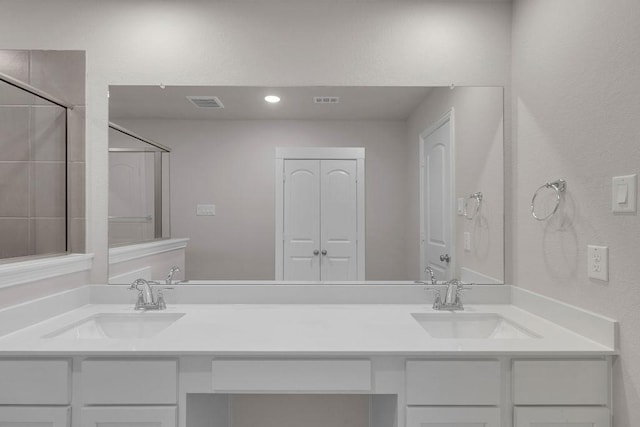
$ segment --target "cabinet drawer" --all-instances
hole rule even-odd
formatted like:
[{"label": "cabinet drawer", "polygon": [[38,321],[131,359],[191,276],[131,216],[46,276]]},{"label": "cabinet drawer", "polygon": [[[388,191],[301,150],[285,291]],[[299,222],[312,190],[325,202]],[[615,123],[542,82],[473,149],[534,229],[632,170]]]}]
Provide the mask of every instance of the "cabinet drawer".
[{"label": "cabinet drawer", "polygon": [[513,362],[513,402],[518,405],[607,405],[609,387],[607,362],[603,360],[578,360],[532,361],[520,360]]},{"label": "cabinet drawer", "polygon": [[334,391],[367,392],[371,391],[371,365],[369,360],[213,360],[212,366],[213,390],[231,392],[237,391],[260,392],[314,392],[318,391],[327,392]]},{"label": "cabinet drawer", "polygon": [[81,423],[82,427],[99,427],[103,426],[116,427],[131,427],[135,426],[144,427],[177,427],[177,409],[175,406],[171,407],[121,407],[113,406],[111,407],[85,407],[81,409]]},{"label": "cabinet drawer", "polygon": [[441,427],[445,426],[454,427],[458,426],[473,427],[501,427],[501,414],[499,408],[487,407],[470,407],[466,408],[460,407],[453,408],[443,407],[411,407],[407,408],[406,427]]},{"label": "cabinet drawer", "polygon": [[82,391],[82,400],[84,404],[177,404],[177,360],[93,360],[89,359],[82,362],[82,373],[81,377]]},{"label": "cabinet drawer", "polygon": [[0,405],[45,405],[49,404],[58,405],[66,405],[70,403],[71,392],[70,373],[70,360],[0,360]]},{"label": "cabinet drawer", "polygon": [[598,427],[611,427],[611,416],[608,408],[600,407],[516,407],[514,410],[514,427],[546,427],[569,426],[577,427],[581,426]]},{"label": "cabinet drawer", "polygon": [[28,406],[12,407],[0,407],[0,425],[8,427],[13,426],[17,426],[60,427],[70,427],[70,421],[71,407],[32,407]]},{"label": "cabinet drawer", "polygon": [[489,405],[493,406],[500,404],[500,365],[498,361],[492,360],[466,360],[462,361],[407,361],[406,370],[407,405]]}]

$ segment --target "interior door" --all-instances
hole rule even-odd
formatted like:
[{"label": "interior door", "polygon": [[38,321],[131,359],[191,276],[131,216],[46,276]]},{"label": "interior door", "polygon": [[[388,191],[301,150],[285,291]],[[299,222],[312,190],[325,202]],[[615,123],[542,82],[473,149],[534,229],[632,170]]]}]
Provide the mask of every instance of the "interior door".
[{"label": "interior door", "polygon": [[109,244],[117,244],[153,240],[154,236],[153,217],[154,212],[153,195],[154,189],[153,174],[154,168],[153,159],[153,153],[133,152],[109,152]]},{"label": "interior door", "polygon": [[321,280],[335,281],[340,280],[357,280],[357,165],[356,160],[321,160],[321,216]]},{"label": "interior door", "polygon": [[283,280],[295,280],[312,281],[320,279],[320,246],[319,242],[320,234],[320,160],[286,160],[284,164],[284,269]]},{"label": "interior door", "polygon": [[449,115],[434,128],[434,129],[423,136],[422,183],[423,194],[422,199],[422,237],[421,241],[423,257],[422,263],[424,272],[424,267],[428,265],[433,269],[437,279],[442,280],[451,280],[454,251],[452,241],[453,215],[451,202],[452,198],[451,155],[451,121]]}]

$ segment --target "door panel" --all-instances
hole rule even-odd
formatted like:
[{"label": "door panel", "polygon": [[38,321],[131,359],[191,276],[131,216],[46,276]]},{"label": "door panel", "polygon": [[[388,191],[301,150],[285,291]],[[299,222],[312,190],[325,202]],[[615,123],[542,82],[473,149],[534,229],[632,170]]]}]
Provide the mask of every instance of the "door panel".
[{"label": "door panel", "polygon": [[357,279],[357,178],[357,171],[356,160],[321,160],[321,247],[322,253],[321,264],[321,280],[353,280]]},{"label": "door panel", "polygon": [[450,120],[447,120],[433,132],[424,139],[423,179],[424,197],[424,222],[423,226],[425,251],[428,266],[432,267],[438,279],[447,280],[451,278],[451,263],[440,259],[441,256],[453,257],[452,240],[452,228],[453,214],[451,208],[451,186]]},{"label": "door panel", "polygon": [[319,250],[320,220],[320,181],[319,176],[320,162],[316,160],[286,160],[285,164],[284,201],[284,280],[319,280],[320,270],[320,256],[313,252]]}]

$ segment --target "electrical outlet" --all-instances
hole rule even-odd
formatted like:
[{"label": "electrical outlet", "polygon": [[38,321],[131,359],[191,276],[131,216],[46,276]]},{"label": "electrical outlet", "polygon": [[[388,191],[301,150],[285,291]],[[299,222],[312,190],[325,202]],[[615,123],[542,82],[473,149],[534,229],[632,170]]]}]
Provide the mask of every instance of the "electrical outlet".
[{"label": "electrical outlet", "polygon": [[600,246],[588,245],[588,277],[604,281],[608,281],[608,247]]}]

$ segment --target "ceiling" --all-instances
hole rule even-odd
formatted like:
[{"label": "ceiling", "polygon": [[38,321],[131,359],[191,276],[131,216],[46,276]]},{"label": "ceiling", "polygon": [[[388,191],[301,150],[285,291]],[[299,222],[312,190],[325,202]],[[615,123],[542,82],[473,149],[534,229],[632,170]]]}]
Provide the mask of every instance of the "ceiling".
[{"label": "ceiling", "polygon": [[[168,86],[164,88],[157,86],[111,86],[109,90],[109,108],[110,120],[127,119],[171,119],[194,120],[405,120],[427,96],[430,88],[424,87],[272,87],[221,86]],[[225,107],[222,109],[206,109],[195,107],[186,96],[216,96]],[[313,97],[340,97],[339,104],[314,104]],[[266,95],[278,95],[282,100],[276,104],[269,104],[263,100]]]}]

